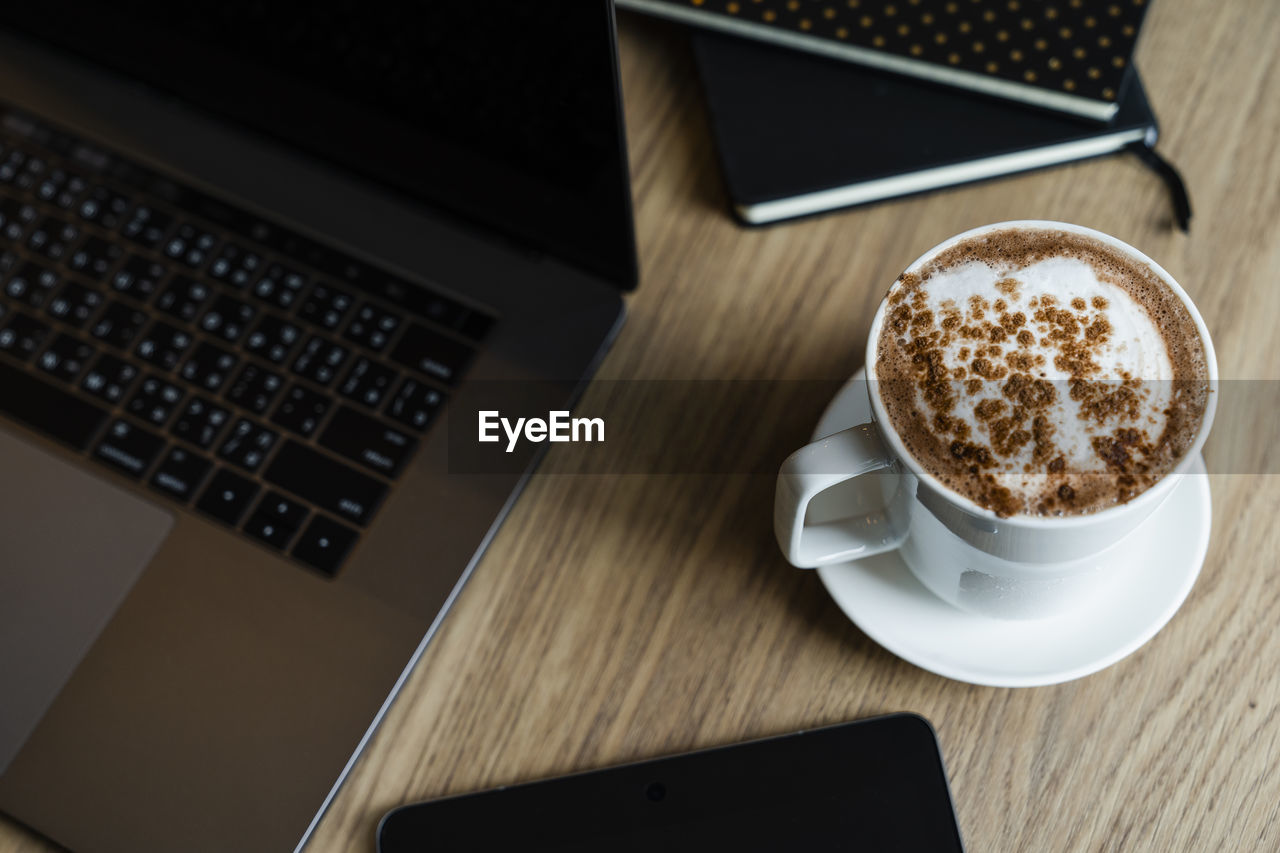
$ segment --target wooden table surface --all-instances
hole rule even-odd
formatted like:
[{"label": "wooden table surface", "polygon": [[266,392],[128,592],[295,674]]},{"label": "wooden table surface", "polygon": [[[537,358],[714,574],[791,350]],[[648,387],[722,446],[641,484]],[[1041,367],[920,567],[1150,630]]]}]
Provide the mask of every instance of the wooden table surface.
[{"label": "wooden table surface", "polygon": [[[924,713],[939,730],[963,833],[971,850],[1280,850],[1280,531],[1280,477],[1249,472],[1279,472],[1274,408],[1252,422],[1222,419],[1205,452],[1213,475],[1213,532],[1207,563],[1180,613],[1143,649],[1105,671],[1067,684],[1033,689],[994,689],[953,682],[912,666],[883,650],[846,620],[813,573],[789,568],[771,533],[772,475],[557,476],[554,450],[522,497],[319,828],[311,851],[370,851],[379,815],[405,802],[901,710]],[[1161,0],[1152,7],[1137,58],[1164,131],[1160,150],[1184,171],[1196,211],[1191,236],[1173,230],[1164,186],[1133,158],[1116,157],[766,229],[744,230],[731,223],[689,51],[678,28],[628,15],[620,16],[622,66],[642,274],[626,326],[598,375],[608,379],[837,379],[858,368],[871,315],[887,284],[919,253],[954,233],[991,221],[1043,217],[1089,225],[1136,245],[1166,267],[1195,299],[1213,335],[1223,379],[1280,380],[1280,281],[1280,7],[1272,0]],[[714,447],[722,430],[754,430],[764,471],[805,441],[822,408],[816,400],[763,422],[742,416],[678,438]],[[0,824],[0,853],[53,849],[7,821]]]}]

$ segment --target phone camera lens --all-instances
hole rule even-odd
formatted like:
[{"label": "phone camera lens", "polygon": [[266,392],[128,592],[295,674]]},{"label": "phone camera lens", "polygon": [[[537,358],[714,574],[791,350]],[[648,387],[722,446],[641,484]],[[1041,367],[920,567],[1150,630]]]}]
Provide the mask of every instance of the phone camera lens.
[{"label": "phone camera lens", "polygon": [[648,799],[654,802],[660,802],[666,797],[666,788],[664,784],[660,782],[652,782],[646,789],[646,795]]}]

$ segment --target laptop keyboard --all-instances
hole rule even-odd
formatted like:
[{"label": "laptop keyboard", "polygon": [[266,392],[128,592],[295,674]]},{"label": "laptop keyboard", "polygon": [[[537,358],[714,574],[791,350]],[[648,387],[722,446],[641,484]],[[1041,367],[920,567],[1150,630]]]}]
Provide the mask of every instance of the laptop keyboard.
[{"label": "laptop keyboard", "polygon": [[0,105],[0,412],[86,455],[98,463],[328,576],[335,574],[372,520],[494,324],[491,315],[360,261],[169,179]]}]

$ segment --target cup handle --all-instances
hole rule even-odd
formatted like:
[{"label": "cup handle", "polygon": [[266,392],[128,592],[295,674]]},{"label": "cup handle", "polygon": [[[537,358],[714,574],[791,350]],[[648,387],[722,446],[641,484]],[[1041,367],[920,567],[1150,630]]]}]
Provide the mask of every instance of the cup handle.
[{"label": "cup handle", "polygon": [[907,535],[907,520],[901,512],[893,512],[889,506],[857,517],[824,523],[806,523],[807,510],[812,499],[821,492],[843,481],[890,466],[894,460],[872,423],[864,423],[829,436],[799,449],[784,461],[779,472],[775,500],[775,533],[784,554],[794,566],[808,568],[870,556],[898,547]]}]

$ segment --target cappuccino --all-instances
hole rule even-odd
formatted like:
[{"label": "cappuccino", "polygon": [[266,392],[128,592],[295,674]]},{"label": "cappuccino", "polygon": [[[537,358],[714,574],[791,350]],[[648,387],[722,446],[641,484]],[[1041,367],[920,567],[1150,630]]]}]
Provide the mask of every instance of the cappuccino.
[{"label": "cappuccino", "polygon": [[1121,249],[1089,236],[1061,230],[1014,228],[986,233],[946,248],[893,284],[876,347],[876,388],[894,429],[916,463],[950,489],[999,515],[1061,516],[1091,513],[1129,501],[1171,472],[1196,440],[1209,401],[1209,370],[1203,338],[1180,297],[1150,266]]}]

